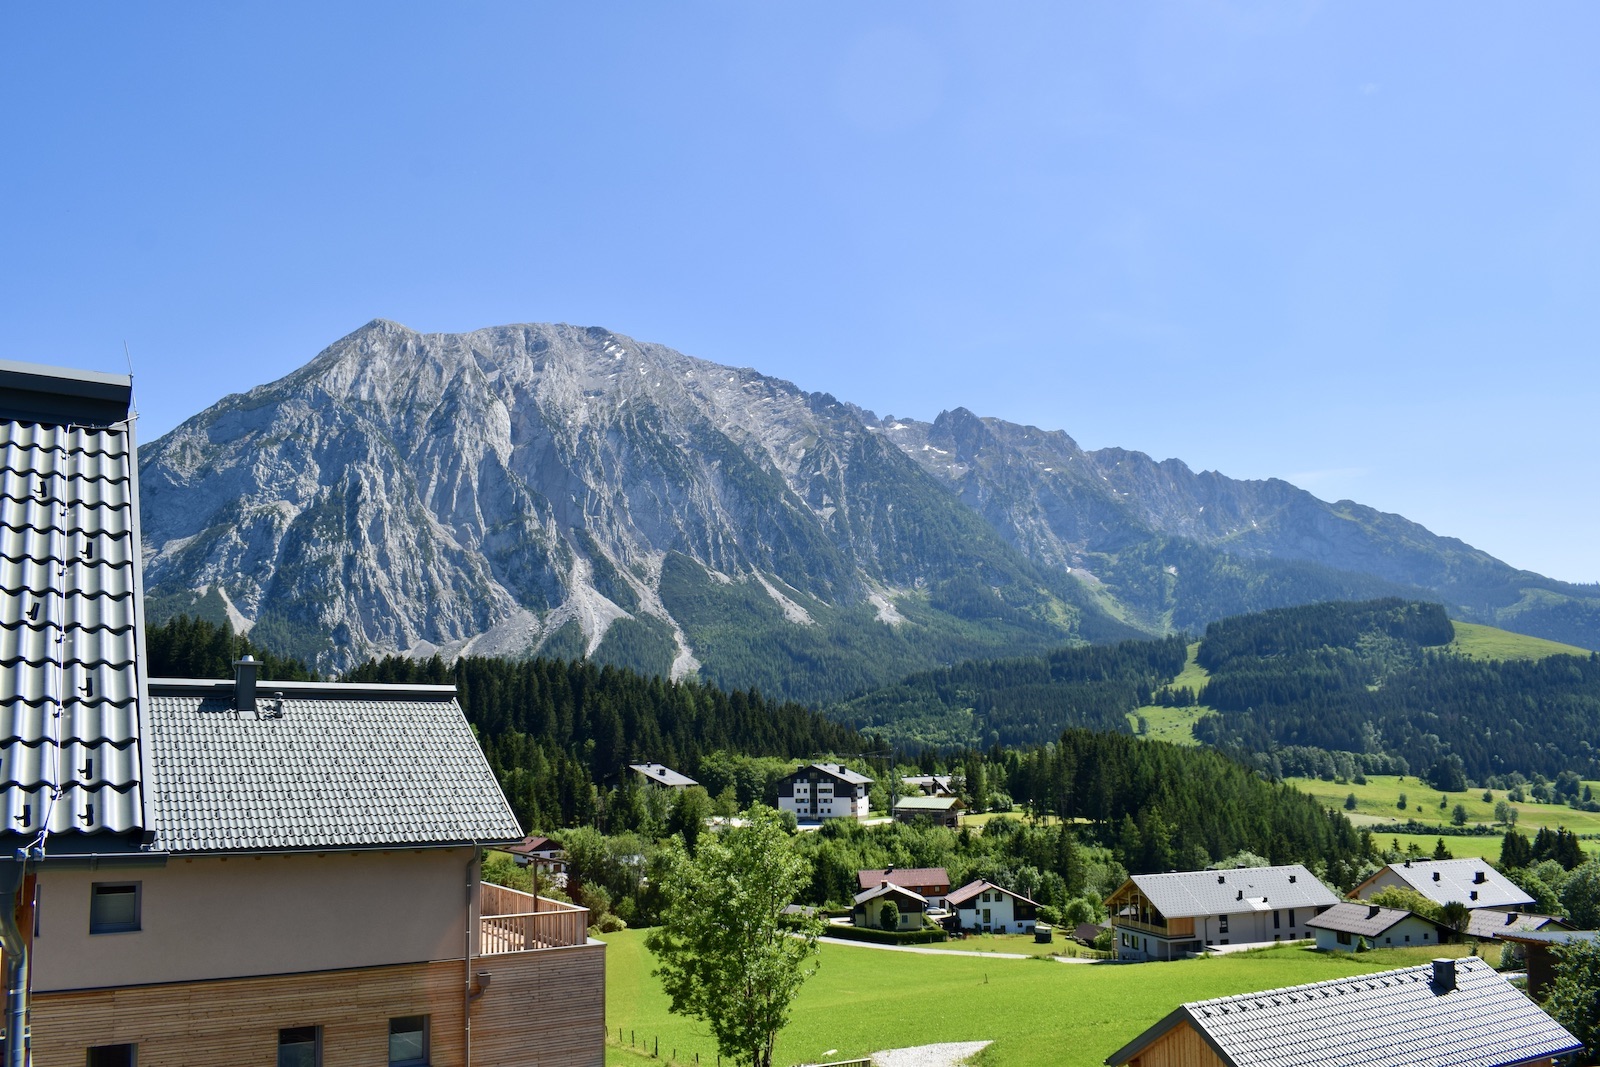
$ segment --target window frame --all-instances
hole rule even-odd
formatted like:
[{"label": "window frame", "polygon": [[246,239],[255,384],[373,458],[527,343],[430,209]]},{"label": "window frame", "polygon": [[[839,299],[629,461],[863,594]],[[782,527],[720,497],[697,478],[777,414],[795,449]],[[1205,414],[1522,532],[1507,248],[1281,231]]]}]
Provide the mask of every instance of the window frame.
[{"label": "window frame", "polygon": [[[390,1042],[387,1063],[391,1067],[428,1067],[431,1063],[431,1016],[423,1013],[393,1017],[389,1018],[389,1038]],[[394,1059],[393,1040],[396,1034],[395,1023],[414,1019],[421,1021],[422,1046],[420,1058]]]},{"label": "window frame", "polygon": [[313,1057],[312,1062],[315,1067],[322,1067],[323,1059],[323,1028],[321,1024],[281,1027],[278,1031],[278,1057],[277,1062],[281,1064],[283,1051],[285,1044],[285,1035],[297,1031],[312,1030],[313,1038]]},{"label": "window frame", "polygon": [[[89,910],[89,933],[96,936],[107,934],[138,932],[142,929],[142,881],[117,881],[115,882],[91,882],[91,888]],[[101,899],[103,891],[131,889],[133,898],[133,913],[131,921],[107,922],[96,918],[96,902]]]},{"label": "window frame", "polygon": [[128,1056],[126,1063],[131,1067],[137,1067],[138,1059],[138,1043],[133,1042],[116,1043],[88,1046],[85,1051],[85,1064],[89,1067],[94,1067],[93,1057],[97,1051],[108,1052],[119,1050],[127,1050]]}]

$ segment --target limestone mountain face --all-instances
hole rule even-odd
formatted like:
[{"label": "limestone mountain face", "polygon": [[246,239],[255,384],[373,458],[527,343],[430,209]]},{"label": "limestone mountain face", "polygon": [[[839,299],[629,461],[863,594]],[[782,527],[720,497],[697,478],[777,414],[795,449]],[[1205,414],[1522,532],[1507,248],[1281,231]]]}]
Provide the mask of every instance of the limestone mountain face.
[{"label": "limestone mountain face", "polygon": [[[225,614],[262,641],[333,670],[377,654],[587,654],[621,664],[813,699],[852,692],[922,666],[1193,625],[1243,603],[1269,606],[1337,595],[1427,589],[1478,613],[1502,611],[1539,580],[1405,521],[1347,503],[1327,504],[1282,482],[1239,482],[1121,450],[1082,451],[1067,436],[949,411],[931,424],[889,419],[746,369],[724,367],[598,329],[534,324],[428,336],[379,320],[337,342],[290,376],[216,404],[141,451],[141,481],[147,581],[153,618],[180,610]],[[1554,600],[1576,604],[1571,589],[1545,582]]]}]

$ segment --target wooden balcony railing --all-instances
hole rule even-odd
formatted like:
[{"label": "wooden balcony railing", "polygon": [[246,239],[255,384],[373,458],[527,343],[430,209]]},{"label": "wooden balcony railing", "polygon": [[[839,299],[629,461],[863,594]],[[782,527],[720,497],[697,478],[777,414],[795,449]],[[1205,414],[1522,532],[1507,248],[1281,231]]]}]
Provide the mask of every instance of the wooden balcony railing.
[{"label": "wooden balcony railing", "polygon": [[484,882],[480,887],[480,956],[582,945],[587,941],[588,909]]}]

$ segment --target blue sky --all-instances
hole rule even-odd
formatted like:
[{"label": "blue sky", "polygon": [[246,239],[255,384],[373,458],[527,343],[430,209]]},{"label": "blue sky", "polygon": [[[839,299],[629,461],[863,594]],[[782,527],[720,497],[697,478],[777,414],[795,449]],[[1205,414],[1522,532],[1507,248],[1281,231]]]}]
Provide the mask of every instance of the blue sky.
[{"label": "blue sky", "polygon": [[1286,3],[81,4],[0,6],[0,357],[119,371],[130,345],[146,441],[226,394],[281,376],[375,316],[435,332],[533,320],[600,325],[716,361],[754,367],[885,413],[929,419],[950,406],[1069,432],[1085,447],[1120,445],[1240,477],[1284,477],[1327,499],[1350,498],[1404,515],[1533,570],[1580,582],[1600,579],[1596,480],[1600,313],[1600,7],[1581,5]]}]

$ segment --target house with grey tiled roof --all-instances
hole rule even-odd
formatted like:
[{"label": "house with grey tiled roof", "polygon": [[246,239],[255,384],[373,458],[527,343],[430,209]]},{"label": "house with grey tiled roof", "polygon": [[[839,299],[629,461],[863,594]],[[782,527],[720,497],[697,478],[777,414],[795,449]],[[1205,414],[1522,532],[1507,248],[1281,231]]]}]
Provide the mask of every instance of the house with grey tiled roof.
[{"label": "house with grey tiled roof", "polygon": [[1438,1067],[1548,1067],[1583,1044],[1481,959],[1469,957],[1293,987],[1183,1004],[1104,1060],[1109,1067]]},{"label": "house with grey tiled roof", "polygon": [[1306,924],[1316,914],[1338,903],[1340,898],[1301,864],[1277,866],[1135,875],[1107,899],[1106,905],[1115,934],[1114,943],[1119,959],[1131,961],[1168,960],[1218,947],[1302,939],[1313,935]]},{"label": "house with grey tiled roof", "polygon": [[1391,909],[1365,903],[1345,901],[1318,914],[1306,924],[1314,933],[1318,950],[1352,952],[1365,949],[1415,947],[1437,945],[1448,939],[1450,931],[1441,924],[1403,909]]},{"label": "house with grey tiled roof", "polygon": [[130,379],[0,361],[0,853],[0,949],[7,975],[7,1034],[25,1034],[34,1064],[319,1062],[324,1047],[348,1062],[520,1062],[535,1048],[542,1062],[599,1065],[603,1059],[604,946],[587,938],[585,911],[479,881],[484,846],[519,841],[523,836],[450,688],[267,681],[247,656],[228,680],[151,679],[144,658],[137,473]]},{"label": "house with grey tiled roof", "polygon": [[779,810],[792,812],[800,822],[817,822],[835,818],[866,819],[870,813],[869,789],[874,779],[836,763],[814,763],[797,769],[778,782],[777,797]]},{"label": "house with grey tiled roof", "polygon": [[1486,860],[1478,857],[1446,860],[1410,860],[1386,865],[1358,885],[1351,895],[1365,900],[1387,888],[1397,887],[1411,889],[1437,904],[1459,902],[1470,910],[1489,909],[1505,912],[1514,911],[1534,903],[1534,898],[1508,879]]}]

